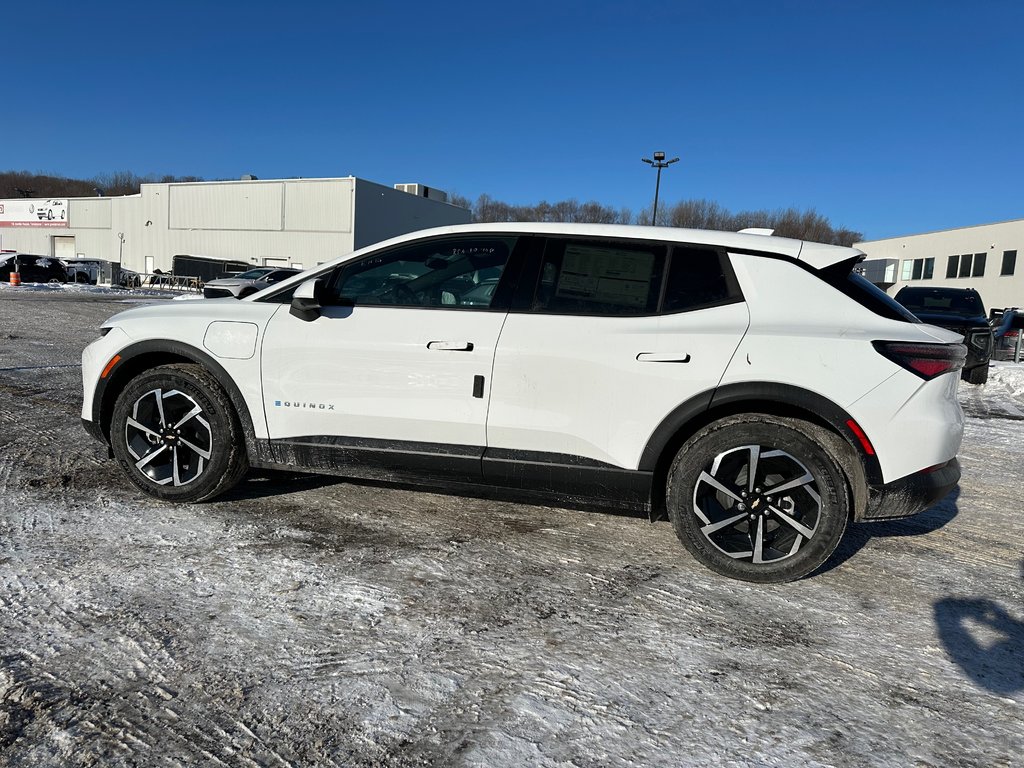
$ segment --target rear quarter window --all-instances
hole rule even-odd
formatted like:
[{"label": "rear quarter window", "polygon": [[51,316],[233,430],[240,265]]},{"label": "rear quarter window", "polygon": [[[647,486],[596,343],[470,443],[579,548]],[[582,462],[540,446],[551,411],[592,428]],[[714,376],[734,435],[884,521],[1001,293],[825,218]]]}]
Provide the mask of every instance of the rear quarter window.
[{"label": "rear quarter window", "polygon": [[920,323],[919,319],[901,304],[878,287],[853,270],[860,261],[860,257],[835,264],[818,273],[827,283],[877,315],[890,319],[910,323]]}]

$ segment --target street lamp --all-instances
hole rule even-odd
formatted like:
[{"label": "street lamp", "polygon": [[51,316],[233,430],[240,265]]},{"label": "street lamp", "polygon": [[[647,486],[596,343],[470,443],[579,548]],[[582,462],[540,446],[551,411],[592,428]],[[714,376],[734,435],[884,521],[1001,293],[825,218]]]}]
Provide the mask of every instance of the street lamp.
[{"label": "street lamp", "polygon": [[119,248],[119,257],[118,261],[119,267],[123,260],[123,246],[125,242],[125,237],[123,232],[118,232],[117,235],[120,241]]},{"label": "street lamp", "polygon": [[680,158],[676,157],[670,160],[666,161],[664,151],[653,152],[654,159],[642,158],[642,161],[657,169],[656,189],[651,224],[655,226],[660,186],[660,180],[661,170],[674,163],[678,162]]}]

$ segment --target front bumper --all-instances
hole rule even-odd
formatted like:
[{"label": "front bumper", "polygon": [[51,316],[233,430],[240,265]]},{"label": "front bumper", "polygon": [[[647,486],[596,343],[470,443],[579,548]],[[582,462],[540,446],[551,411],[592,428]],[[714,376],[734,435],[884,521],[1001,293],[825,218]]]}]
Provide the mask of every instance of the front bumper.
[{"label": "front bumper", "polygon": [[83,418],[81,420],[83,428],[93,438],[102,442],[106,443],[107,441],[100,424],[96,422]]},{"label": "front bumper", "polygon": [[958,460],[954,458],[939,467],[921,471],[884,485],[870,487],[867,507],[863,520],[890,519],[911,516],[927,509],[943,498],[955,488],[961,476]]}]

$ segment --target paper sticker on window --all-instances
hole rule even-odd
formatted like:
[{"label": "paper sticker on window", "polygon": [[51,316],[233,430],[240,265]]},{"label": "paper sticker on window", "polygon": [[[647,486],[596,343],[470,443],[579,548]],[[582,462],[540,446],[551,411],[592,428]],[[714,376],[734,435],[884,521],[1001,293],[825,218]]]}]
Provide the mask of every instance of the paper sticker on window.
[{"label": "paper sticker on window", "polygon": [[655,256],[651,253],[572,245],[566,245],[555,296],[566,298],[632,307],[643,307],[648,299]]}]

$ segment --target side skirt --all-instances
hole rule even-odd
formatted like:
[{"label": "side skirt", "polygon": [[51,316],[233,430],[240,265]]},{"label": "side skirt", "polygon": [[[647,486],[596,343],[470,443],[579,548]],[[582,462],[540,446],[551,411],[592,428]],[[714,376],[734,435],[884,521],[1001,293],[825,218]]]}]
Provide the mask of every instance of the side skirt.
[{"label": "side skirt", "polygon": [[253,467],[327,474],[380,483],[462,493],[466,495],[518,499],[584,509],[649,511],[653,473],[626,469],[578,456],[466,446],[327,436],[305,436],[281,440],[257,440],[257,452],[249,461]]}]

